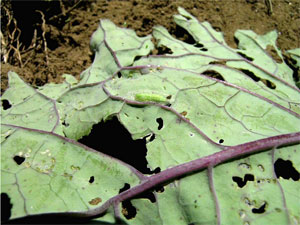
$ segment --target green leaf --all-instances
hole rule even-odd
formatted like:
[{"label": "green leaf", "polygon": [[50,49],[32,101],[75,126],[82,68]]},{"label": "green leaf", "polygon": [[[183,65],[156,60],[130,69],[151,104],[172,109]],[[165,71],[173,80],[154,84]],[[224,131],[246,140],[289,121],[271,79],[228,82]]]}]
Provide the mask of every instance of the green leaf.
[{"label": "green leaf", "polygon": [[[9,89],[2,95],[1,124],[1,169],[2,191],[8,194],[13,205],[11,219],[44,213],[60,213],[73,216],[96,217],[98,221],[115,222],[120,219],[129,224],[300,224],[299,188],[300,120],[300,92],[293,79],[293,72],[284,61],[281,51],[276,47],[277,32],[273,31],[261,36],[249,30],[238,30],[234,35],[239,42],[237,50],[226,45],[222,33],[214,30],[208,22],[201,22],[180,7],[179,14],[174,16],[175,22],[189,33],[195,44],[186,43],[175,38],[163,27],[157,25],[153,30],[153,36],[139,37],[131,30],[118,27],[108,20],[101,20],[99,27],[92,37],[90,46],[95,53],[94,63],[81,74],[79,83],[67,74],[64,84],[48,84],[37,89],[28,86],[14,72],[9,74]],[[84,146],[76,141],[90,133],[93,125],[114,117],[128,130],[134,140],[146,137],[148,169],[160,168],[161,172],[150,176],[144,175],[125,163]],[[143,198],[130,199],[141,193],[158,185],[163,186],[163,191],[154,191],[155,203]],[[137,213],[128,219],[128,211],[118,203],[129,198]],[[169,49],[168,54],[158,55],[149,55],[154,48],[165,47]],[[292,175],[281,175],[278,164],[282,162]],[[277,55],[276,59],[267,54],[270,47]],[[119,194],[126,183],[130,185],[130,189]],[[156,47],[151,41],[151,37],[156,39]]]},{"label": "green leaf", "polygon": [[[14,127],[14,132],[2,143],[1,162],[1,177],[2,191],[8,194],[13,205],[12,218],[28,215],[47,212],[79,211],[91,209],[104,202],[118,193],[120,188],[124,187],[124,181],[133,185],[139,182],[138,173],[135,169],[117,160],[102,154],[78,143],[77,142],[49,132],[43,132],[39,130],[34,130],[26,128],[18,128]],[[7,126],[2,126],[5,130],[13,127]],[[20,162],[23,158],[24,162]]]}]

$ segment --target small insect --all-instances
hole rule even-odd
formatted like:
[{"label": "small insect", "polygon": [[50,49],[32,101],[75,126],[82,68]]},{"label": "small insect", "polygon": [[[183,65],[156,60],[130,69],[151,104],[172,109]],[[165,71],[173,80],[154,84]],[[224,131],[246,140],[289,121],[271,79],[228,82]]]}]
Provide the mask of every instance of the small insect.
[{"label": "small insect", "polygon": [[139,93],[135,95],[135,99],[136,101],[145,102],[149,101],[156,102],[167,102],[167,98],[163,96],[156,94],[143,93]]}]

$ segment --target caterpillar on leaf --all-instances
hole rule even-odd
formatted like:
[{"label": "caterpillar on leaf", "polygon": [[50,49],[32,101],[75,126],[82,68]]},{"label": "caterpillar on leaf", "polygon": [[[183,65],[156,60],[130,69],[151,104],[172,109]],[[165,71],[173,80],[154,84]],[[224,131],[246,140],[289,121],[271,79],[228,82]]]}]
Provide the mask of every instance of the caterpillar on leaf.
[{"label": "caterpillar on leaf", "polygon": [[143,93],[139,93],[135,95],[135,99],[136,101],[145,102],[149,102],[147,101],[154,102],[168,102],[166,97],[156,94]]}]

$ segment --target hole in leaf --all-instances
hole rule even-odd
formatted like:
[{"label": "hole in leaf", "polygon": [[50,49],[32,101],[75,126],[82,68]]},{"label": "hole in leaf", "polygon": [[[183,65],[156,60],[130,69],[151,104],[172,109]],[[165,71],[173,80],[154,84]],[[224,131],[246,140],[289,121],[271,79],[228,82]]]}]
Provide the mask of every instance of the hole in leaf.
[{"label": "hole in leaf", "polygon": [[5,99],[4,100],[3,98],[2,103],[3,110],[7,110],[7,109],[11,108],[11,105],[9,101]]},{"label": "hole in leaf", "polygon": [[162,45],[158,47],[157,50],[157,55],[158,55],[173,54],[172,50],[169,48],[163,45]]},{"label": "hole in leaf", "polygon": [[92,129],[90,134],[81,138],[79,142],[101,152],[111,156],[119,159],[129,164],[137,169],[141,172],[147,174],[151,174],[152,172],[147,166],[146,153],[147,151],[146,146],[146,142],[145,138],[143,139],[133,140],[130,133],[127,130],[118,120],[117,117],[113,117],[112,119],[105,122],[101,121],[100,123],[94,125]]},{"label": "hole in leaf", "polygon": [[203,44],[198,42],[199,43],[195,43],[194,45],[197,49],[198,47],[200,51],[207,51],[208,49],[204,47],[204,45]]},{"label": "hole in leaf", "polygon": [[136,209],[129,200],[124,200],[126,201],[123,201],[121,205],[122,205],[122,213],[125,217],[127,219],[131,219],[135,217],[137,213]]},{"label": "hole in leaf", "polygon": [[204,45],[200,43],[197,43],[193,45],[198,48],[203,48],[204,46]]},{"label": "hole in leaf", "polygon": [[153,172],[155,174],[162,172],[161,171],[160,167],[158,167],[154,169]]},{"label": "hole in leaf", "polygon": [[177,25],[176,24],[175,30],[171,30],[171,33],[178,39],[188,44],[194,45],[198,44],[197,43],[192,36],[193,35],[191,35],[183,28]]},{"label": "hole in leaf", "polygon": [[245,186],[248,181],[254,181],[254,176],[251,174],[246,174],[244,177],[244,179],[240,177],[234,176],[232,178],[233,181],[237,183],[237,185],[241,188]]},{"label": "hole in leaf", "polygon": [[[152,203],[156,202],[156,200],[154,194],[151,192],[154,190],[149,190],[147,191],[135,196],[133,199],[144,198],[145,198],[149,199]],[[119,193],[121,193],[129,189],[130,189],[130,184],[126,183],[125,182],[123,189],[122,187],[119,191]],[[131,201],[129,200],[125,200],[124,202],[128,201],[129,202]],[[128,205],[132,205],[130,204],[132,203],[128,204]]]},{"label": "hole in leaf", "polygon": [[291,178],[295,181],[299,181],[300,177],[300,175],[298,171],[295,168],[290,160],[284,160],[280,158],[279,159],[278,158],[274,164],[274,168],[275,172],[277,178],[281,177],[285,179],[289,179]]},{"label": "hole in leaf", "polygon": [[252,72],[248,70],[244,69],[239,69],[239,70],[248,76],[256,82],[260,81],[260,78],[258,77]]},{"label": "hole in leaf", "polygon": [[62,123],[63,126],[68,127],[69,125],[70,124],[66,123],[65,119]]},{"label": "hole in leaf", "polygon": [[257,214],[261,214],[265,212],[266,202],[264,202],[264,203],[261,207],[257,208],[253,208],[252,211],[252,213]]},{"label": "hole in leaf", "polygon": [[159,186],[155,188],[155,190],[157,193],[161,193],[164,192],[164,187],[163,186]]},{"label": "hole in leaf", "polygon": [[95,52],[93,50],[92,53],[89,54],[90,61],[93,62],[95,58]]},{"label": "hole in leaf", "polygon": [[148,191],[144,192],[136,196],[135,198],[145,198],[150,200],[152,202],[150,203],[155,203],[156,201],[156,199],[153,193],[151,192],[153,191]]},{"label": "hole in leaf", "polygon": [[123,186],[119,191],[119,194],[129,189],[130,188],[130,184],[126,183],[124,184],[124,188]]},{"label": "hole in leaf", "polygon": [[25,161],[25,157],[19,156],[14,156],[13,159],[18,165],[20,165]]},{"label": "hole in leaf", "polygon": [[246,59],[250,61],[253,61],[254,59],[241,52],[237,52],[239,55]]},{"label": "hole in leaf", "polygon": [[135,55],[134,61],[137,61],[143,57],[138,55],[136,57]]},{"label": "hole in leaf", "polygon": [[225,60],[221,60],[219,61],[213,61],[208,64],[212,64],[223,65],[227,65],[226,64],[227,61]]},{"label": "hole in leaf", "polygon": [[146,143],[152,142],[155,138],[155,134],[153,133],[150,134],[145,136],[143,139],[146,140]]},{"label": "hole in leaf", "polygon": [[275,89],[276,87],[276,85],[274,83],[269,80],[265,79],[261,79],[261,80],[264,84],[266,86],[271,89]]},{"label": "hole in leaf", "polygon": [[221,144],[225,141],[222,139],[220,139],[219,142]]},{"label": "hole in leaf", "polygon": [[161,118],[157,118],[156,121],[159,125],[158,126],[158,130],[162,130],[161,129],[163,126],[163,119]]},{"label": "hole in leaf", "polygon": [[239,40],[235,37],[234,36],[234,41],[237,46],[239,45]]},{"label": "hole in leaf", "polygon": [[125,183],[123,187],[123,189],[122,187],[119,191],[119,194],[129,189],[130,189],[130,184],[126,183]]},{"label": "hole in leaf", "polygon": [[1,222],[4,221],[8,221],[11,216],[11,214],[12,204],[11,204],[9,196],[5,193],[1,193]]},{"label": "hole in leaf", "polygon": [[248,76],[256,82],[260,81],[267,87],[271,89],[275,89],[276,87],[276,85],[272,82],[270,80],[264,79],[261,78],[256,76],[253,72],[245,69],[238,69],[246,75]]},{"label": "hole in leaf", "polygon": [[93,183],[94,181],[94,176],[91,176],[89,180],[89,183]]},{"label": "hole in leaf", "polygon": [[[126,200],[121,203],[122,207],[122,213],[126,218],[127,219],[131,219],[135,217],[137,212],[135,207],[132,205],[130,200]],[[122,187],[119,191],[119,194],[129,189],[130,189],[130,185],[127,183],[125,183],[123,189]]]},{"label": "hole in leaf", "polygon": [[155,138],[155,134],[153,133],[150,138],[149,141],[150,142],[152,142]]},{"label": "hole in leaf", "polygon": [[202,73],[202,74],[207,76],[210,77],[220,80],[225,81],[225,80],[220,73],[217,72],[213,70],[207,70]]},{"label": "hole in leaf", "polygon": [[267,45],[266,51],[272,58],[273,59],[278,63],[282,63],[282,60],[277,53],[276,49],[271,45]]},{"label": "hole in leaf", "polygon": [[[283,55],[284,57],[284,61],[293,71],[293,78],[296,84],[299,83],[300,77],[300,71],[298,67],[297,66],[297,61],[292,58],[288,55]],[[299,85],[298,88],[300,88]]]},{"label": "hole in leaf", "polygon": [[[156,199],[153,193],[151,193],[155,190],[165,191],[163,190],[165,189],[161,186],[159,186],[154,189],[149,190],[138,195],[137,195],[132,199],[145,198],[149,200],[153,203],[157,202],[156,201]],[[130,184],[126,183],[125,182],[123,189],[122,187],[119,191],[119,193],[121,193],[129,189],[130,189]],[[123,202],[128,201],[130,202],[130,200],[126,200]]]}]

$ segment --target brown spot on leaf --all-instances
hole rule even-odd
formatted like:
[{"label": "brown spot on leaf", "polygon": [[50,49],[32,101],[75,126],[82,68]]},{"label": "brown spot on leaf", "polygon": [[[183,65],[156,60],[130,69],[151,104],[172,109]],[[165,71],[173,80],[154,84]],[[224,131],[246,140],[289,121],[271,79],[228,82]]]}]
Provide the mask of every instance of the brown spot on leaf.
[{"label": "brown spot on leaf", "polygon": [[276,85],[272,82],[269,80],[260,78],[262,79],[260,79],[264,84],[264,85],[271,89],[275,89],[276,87]]},{"label": "brown spot on leaf", "polygon": [[182,116],[186,116],[188,114],[186,113],[188,112],[184,111],[180,113]]},{"label": "brown spot on leaf", "polygon": [[95,198],[90,201],[89,200],[89,204],[94,205],[96,205],[100,203],[101,201],[102,203],[102,199],[99,197],[97,197]]},{"label": "brown spot on leaf", "polygon": [[214,70],[207,70],[203,72],[202,73],[202,74],[207,76],[210,77],[220,80],[225,81],[225,80],[222,76],[221,74]]},{"label": "brown spot on leaf", "polygon": [[221,60],[217,61],[213,61],[208,64],[211,64],[224,65],[226,65],[227,61],[228,60]]}]

